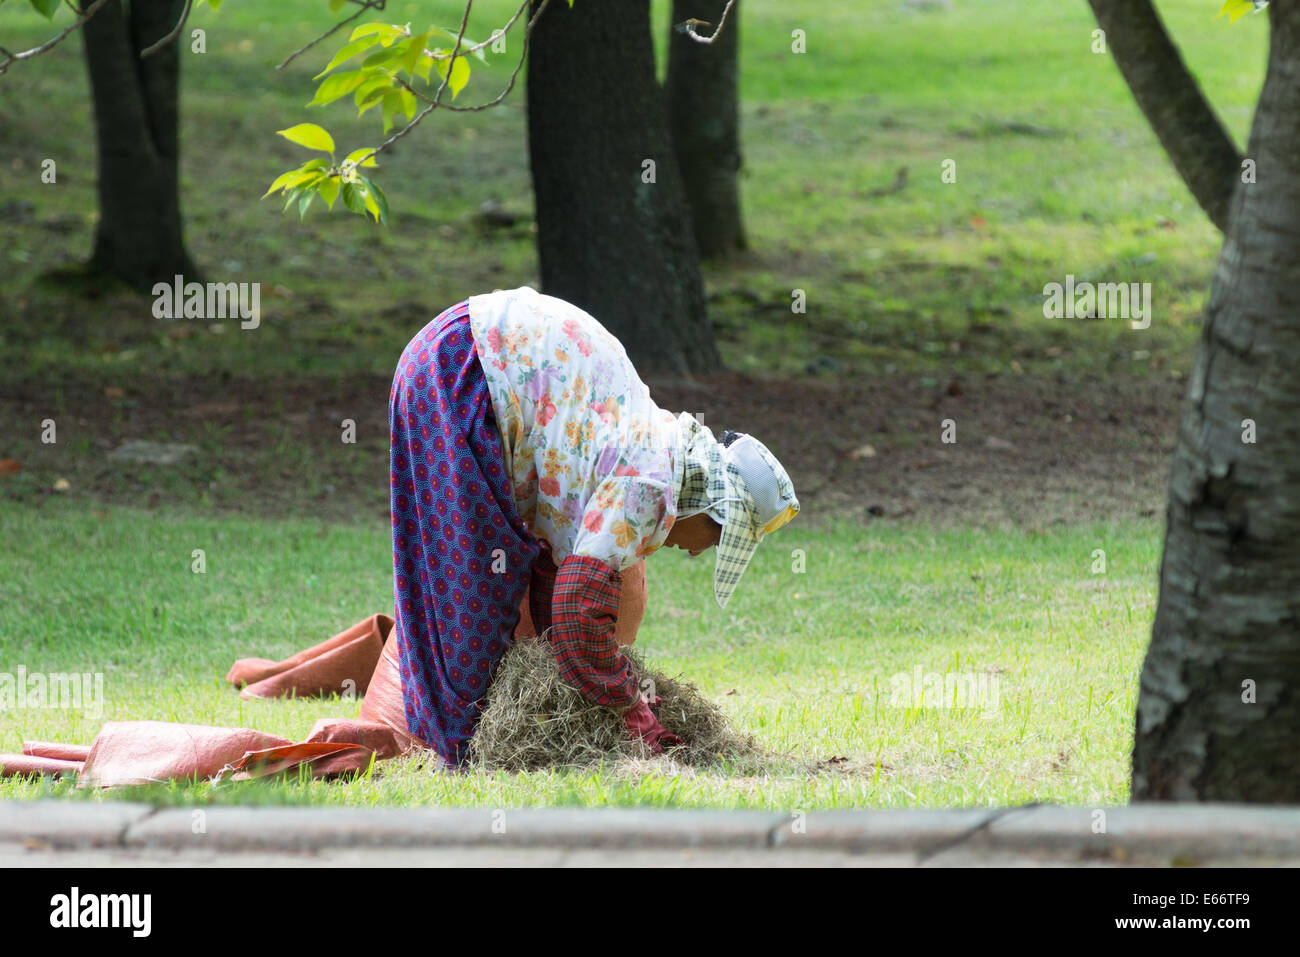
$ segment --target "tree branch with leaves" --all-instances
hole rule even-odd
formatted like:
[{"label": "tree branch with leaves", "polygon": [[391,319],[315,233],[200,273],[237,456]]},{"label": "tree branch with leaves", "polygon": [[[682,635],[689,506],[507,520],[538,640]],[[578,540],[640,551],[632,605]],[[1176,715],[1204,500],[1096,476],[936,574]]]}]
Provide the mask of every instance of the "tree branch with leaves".
[{"label": "tree branch with leaves", "polygon": [[[466,1],[458,30],[433,25],[418,33],[408,24],[374,21],[358,23],[313,81],[320,81],[308,106],[328,106],[350,95],[360,117],[378,106],[385,139],[376,146],[355,148],[339,161],[334,136],[320,123],[299,123],[276,132],[291,142],[329,157],[315,157],[277,176],[263,197],[278,193],[285,197],[285,211],[296,205],[302,218],[318,196],[331,210],[340,197],[348,210],[387,223],[389,206],[385,192],[365,170],[378,168],[377,158],[437,110],[456,112],[484,111],[502,103],[515,87],[528,55],[529,37],[551,0],[542,0],[525,21],[520,54],[503,88],[488,100],[471,106],[455,102],[471,78],[470,56],[486,64],[486,50],[500,44],[529,10],[530,0],[524,0],[509,19],[486,40],[476,41],[465,36],[474,0]],[[96,0],[81,8],[72,0],[27,0],[33,7],[51,20],[65,2],[74,12],[75,20],[45,44],[14,54],[0,46],[0,75],[13,64],[46,53],[80,28],[109,1]],[[337,14],[350,4],[358,8],[288,55],[278,66],[280,70],[370,12],[383,12],[387,0],[327,0],[330,11]],[[700,44],[712,44],[725,27],[735,0],[729,0],[712,34],[702,36],[697,29],[704,21],[687,20],[676,27]],[[185,0],[175,24],[166,34],[139,54],[145,58],[177,39],[195,6],[195,0]],[[223,0],[197,0],[217,11]],[[436,45],[436,37],[453,40],[452,46]],[[404,125],[389,134],[400,117]],[[438,77],[436,89],[431,78],[435,71]]]}]

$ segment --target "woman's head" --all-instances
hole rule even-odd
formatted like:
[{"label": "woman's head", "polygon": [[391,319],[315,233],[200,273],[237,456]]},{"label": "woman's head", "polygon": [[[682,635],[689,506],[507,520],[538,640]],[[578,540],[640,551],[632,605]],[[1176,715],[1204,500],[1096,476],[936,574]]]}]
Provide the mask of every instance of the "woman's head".
[{"label": "woman's head", "polygon": [[694,557],[719,544],[722,531],[722,527],[704,511],[676,520],[664,541],[665,545],[676,547],[686,550]]},{"label": "woman's head", "polygon": [[720,440],[688,413],[678,416],[680,475],[676,502],[680,516],[665,542],[698,554],[714,545],[718,548],[714,571],[714,594],[719,606],[724,608],[762,539],[791,520],[799,508],[790,477],[773,454],[752,435],[725,431]]}]

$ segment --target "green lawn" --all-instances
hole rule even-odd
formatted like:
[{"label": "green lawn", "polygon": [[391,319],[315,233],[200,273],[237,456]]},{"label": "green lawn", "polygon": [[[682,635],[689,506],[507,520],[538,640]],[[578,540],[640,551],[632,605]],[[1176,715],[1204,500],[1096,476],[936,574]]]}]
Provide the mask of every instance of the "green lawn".
[{"label": "green lawn", "polygon": [[[144,718],[247,726],[302,736],[318,716],[346,715],[356,702],[243,702],[221,680],[234,657],[286,655],[386,606],[391,597],[387,528],[378,506],[385,436],[374,428],[351,449],[303,437],[310,424],[381,410],[393,361],[414,330],[465,294],[536,281],[522,91],[487,113],[436,117],[386,157],[380,177],[396,212],[387,230],[340,212],[287,217],[260,196],[275,175],[304,157],[273,131],[311,119],[329,127],[345,151],[378,141],[378,120],[304,106],[329,52],[315,51],[279,74],[274,64],[330,22],[325,0],[226,1],[219,12],[196,11],[208,52],[183,55],[183,196],[189,248],[210,279],[263,283],[263,325],[251,335],[226,324],[157,322],[147,297],[109,290],[89,297],[68,275],[90,251],[94,218],[94,139],[78,39],[0,78],[0,457],[22,460],[25,472],[0,484],[0,670],[102,671],[107,699],[102,718],[44,709],[0,715],[0,750],[17,750],[23,738],[90,742],[101,720]],[[950,11],[920,12],[896,0],[746,0],[742,15],[743,200],[751,251],[706,269],[711,318],[729,368],[794,376],[828,358],[848,377],[914,377],[918,405],[963,373],[999,389],[1015,376],[1107,383],[1187,369],[1220,240],[1173,171],[1108,57],[1090,52],[1095,25],[1084,2],[957,0]],[[766,547],[725,615],[708,599],[707,570],[674,553],[650,559],[654,600],[641,641],[653,664],[686,674],[767,746],[825,766],[807,775],[791,765],[766,778],[664,773],[438,777],[393,761],[369,784],[270,783],[150,790],[150,799],[488,804],[608,803],[775,807],[1004,805],[1033,800],[1099,804],[1125,801],[1137,675],[1153,612],[1159,528],[1154,519],[1107,527],[934,531],[892,522],[834,528],[811,500],[808,513]],[[1243,143],[1264,69],[1266,18],[1216,22],[1217,0],[1162,0],[1159,10],[1237,141]],[[1084,280],[1152,282],[1155,312],[1151,327],[1044,319],[1042,287],[1072,274]],[[891,677],[917,670],[997,678],[997,712],[891,705]],[[199,453],[186,465],[103,476],[104,452],[128,437],[191,442]],[[47,38],[51,28],[21,3],[0,7],[0,45],[15,51]],[[449,24],[458,5],[398,2],[386,18]],[[473,214],[490,197],[526,215],[514,229],[482,231]],[[470,34],[483,38],[512,10],[512,0],[476,0]],[[509,65],[494,61],[462,95],[472,103],[492,95]],[[67,792],[67,785],[4,781],[3,798]],[[302,520],[352,494],[351,524]],[[40,444],[39,422],[58,420],[60,445]],[[666,38],[668,3],[656,0],[656,39]],[[790,314],[794,288],[808,293],[808,315]],[[189,572],[193,549],[206,550],[207,575]],[[45,158],[58,162],[57,184],[39,183]],[[807,573],[791,573],[793,548],[806,549]],[[791,53],[793,29],[807,31],[807,54]],[[1095,548],[1107,552],[1107,574],[1090,573]],[[957,183],[940,182],[941,163],[956,161]],[[156,492],[167,508],[131,510]],[[906,167],[906,186],[877,196]],[[48,491],[70,476],[66,497]],[[264,522],[240,511],[284,515]]]},{"label": "green lawn", "polygon": [[[1185,365],[1220,240],[1163,155],[1109,57],[1091,53],[1093,21],[1085,3],[959,2],[946,12],[919,12],[895,0],[829,5],[809,0],[748,0],[742,13],[743,195],[752,253],[708,270],[712,312],[726,360],[735,369],[796,372],[829,353],[850,373],[932,368],[1128,368],[1133,350],[1149,352],[1154,364]],[[278,0],[269,16],[266,5],[232,0],[217,13],[199,9],[193,23],[207,30],[207,53],[183,55],[183,183],[190,249],[211,278],[264,283],[264,326],[254,336],[198,326],[192,338],[175,339],[149,315],[147,299],[108,296],[86,313],[85,303],[37,277],[88,255],[93,217],[94,156],[84,69],[75,37],[44,58],[12,68],[0,85],[0,196],[35,203],[34,217],[0,229],[0,297],[18,320],[0,333],[0,359],[37,384],[53,374],[109,384],[139,375],[327,374],[385,370],[416,320],[476,290],[536,280],[535,252],[527,225],[483,235],[470,217],[491,196],[524,213],[531,208],[521,90],[499,110],[435,117],[387,157],[380,175],[398,215],[386,230],[348,214],[313,211],[303,224],[259,196],[277,173],[303,160],[303,151],[274,136],[274,130],[311,119],[329,126],[343,149],[375,143],[380,131],[373,111],[360,121],[346,104],[306,109],[326,52],[313,51],[278,73],[275,63],[330,22],[324,0]],[[1267,24],[1258,16],[1229,27],[1212,0],[1170,0],[1159,7],[1237,140],[1243,141],[1262,75]],[[1124,323],[1063,323],[1042,317],[1042,287],[1067,275],[1152,283],[1157,314],[1150,330],[1135,333]],[[50,32],[36,14],[10,2],[0,14],[0,42],[13,50]],[[475,102],[494,94],[512,60],[503,54],[478,71],[462,97]],[[456,4],[390,3],[389,20],[448,21]],[[479,0],[470,35],[485,36],[513,10],[513,0]],[[809,314],[791,322],[790,299],[794,287],[808,293]],[[899,192],[873,197],[904,166],[909,184]],[[58,160],[58,184],[39,184],[44,158]],[[656,3],[656,37],[667,35],[667,3]],[[807,31],[807,53],[791,53],[793,29]],[[956,161],[957,183],[939,180],[945,159]],[[993,326],[992,334],[969,340],[971,326]]]},{"label": "green lawn", "polygon": [[[638,644],[653,665],[687,675],[765,746],[809,763],[847,757],[815,770],[781,763],[766,777],[683,771],[667,766],[640,777],[597,772],[441,776],[392,761],[375,781],[331,784],[304,781],[173,788],[170,800],[289,801],[360,804],[626,804],[776,808],[1005,805],[1037,800],[1089,805],[1125,802],[1138,669],[1149,631],[1158,540],[1153,522],[1047,531],[959,531],[936,533],[905,526],[821,530],[796,524],[766,543],[725,614],[711,601],[709,560],[662,552],[648,560],[653,601]],[[356,526],[299,521],[259,522],[116,509],[98,515],[58,502],[40,510],[0,507],[0,671],[103,673],[103,719],[67,710],[31,708],[2,716],[0,750],[18,750],[23,738],[89,743],[102,720],[148,719],[251,727],[288,736],[304,736],[319,716],[355,716],[358,702],[340,700],[245,702],[222,679],[232,660],[247,655],[280,658],[386,606],[390,593],[387,530],[380,522]],[[914,703],[895,698],[892,678],[915,671],[972,675],[988,693],[982,701]],[[0,797],[35,797],[68,787],[10,780],[0,783]],[[206,552],[206,575],[189,571],[194,548]],[[1093,574],[1095,548],[1106,551],[1106,573]]]}]

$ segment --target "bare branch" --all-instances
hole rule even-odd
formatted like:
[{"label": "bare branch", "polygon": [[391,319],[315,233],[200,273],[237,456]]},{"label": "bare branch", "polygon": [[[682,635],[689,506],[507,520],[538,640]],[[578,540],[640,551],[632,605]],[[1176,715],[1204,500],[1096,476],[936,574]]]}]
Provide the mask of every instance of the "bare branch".
[{"label": "bare branch", "polygon": [[387,0],[352,0],[352,2],[358,3],[360,8],[356,12],[340,21],[327,31],[293,52],[277,66],[277,70],[282,70],[299,56],[331,36],[344,26],[366,13],[369,9],[384,10]]},{"label": "bare branch", "polygon": [[4,74],[13,63],[41,55],[59,44],[94,15],[109,0],[95,0],[84,11],[80,12],[75,21],[60,33],[45,43],[31,49],[14,54],[5,51],[6,58],[0,62],[0,74]]},{"label": "bare branch", "polygon": [[[495,98],[484,103],[468,107],[460,107],[444,104],[442,108],[457,112],[471,112],[484,110],[497,105],[503,101],[513,89],[519,74],[526,61],[532,32],[537,21],[549,4],[550,0],[542,0],[535,13],[526,24],[523,40],[523,50],[506,86]],[[511,19],[510,24],[518,17],[516,13],[516,17]],[[528,6],[526,1],[521,10]]]},{"label": "bare branch", "polygon": [[460,52],[471,11],[473,0],[467,0],[465,10],[460,28],[447,70],[435,95],[434,106],[438,105],[441,101],[442,96],[450,81],[453,71],[455,59]]},{"label": "bare branch", "polygon": [[[355,164],[356,168],[372,157],[385,150],[408,133],[430,113],[441,105],[441,97],[450,79],[455,58],[460,49],[472,6],[472,0],[467,0],[465,11],[451,62],[433,100],[422,110],[415,115],[408,124],[369,153],[359,158]],[[397,78],[399,82],[414,93],[412,88]]]},{"label": "bare branch", "polygon": [[691,19],[676,25],[677,29],[690,37],[695,42],[708,45],[715,42],[725,26],[728,17],[737,0],[728,0],[720,18],[717,27],[711,35],[705,36],[700,35],[697,31],[697,26],[708,26],[708,22]]},{"label": "bare branch", "polygon": [[[462,53],[467,54],[476,53],[489,46],[494,42],[498,34],[503,35],[508,32],[529,5],[529,0],[525,1],[507,22],[504,28],[499,31],[494,31],[493,35],[486,40],[466,48]],[[437,59],[447,59],[449,54],[425,51],[427,55]]]},{"label": "bare branch", "polygon": [[[407,125],[356,161],[355,166],[359,167],[362,163],[384,151],[414,128],[436,109],[441,109],[456,112],[472,112],[485,110],[501,103],[512,90],[526,60],[532,31],[537,21],[549,4],[550,0],[542,0],[537,9],[526,25],[520,57],[505,88],[492,100],[478,105],[465,107],[441,103],[441,97],[450,79],[451,66],[433,98],[421,93],[399,77],[393,79],[427,105],[415,115]],[[452,55],[452,64],[457,55],[464,55],[461,51],[461,44],[473,0],[468,0],[455,50]],[[509,21],[514,22],[518,14]]]},{"label": "bare branch", "polygon": [[179,34],[190,14],[193,0],[185,0],[185,4],[175,25],[169,32],[157,41],[141,51],[139,58],[143,59],[150,56],[174,40]]}]

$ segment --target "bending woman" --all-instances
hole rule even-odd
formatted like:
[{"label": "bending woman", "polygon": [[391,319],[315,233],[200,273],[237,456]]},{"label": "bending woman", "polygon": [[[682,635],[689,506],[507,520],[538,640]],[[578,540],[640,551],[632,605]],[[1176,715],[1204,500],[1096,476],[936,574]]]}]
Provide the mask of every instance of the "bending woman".
[{"label": "bending woman", "polygon": [[641,693],[615,638],[622,574],[665,544],[698,555],[715,546],[714,598],[724,608],[762,537],[791,520],[799,508],[788,474],[767,449],[751,436],[728,433],[720,440],[688,414],[676,416],[656,407],[618,340],[592,317],[574,306],[526,287],[471,297],[440,314],[411,340],[398,363],[390,395],[390,451],[395,601],[403,699],[408,730],[453,766],[463,762],[484,697],[515,628],[525,590],[534,626],[551,642],[563,678],[591,702],[620,712],[631,734],[640,735],[656,752],[679,742],[663,728]]}]

